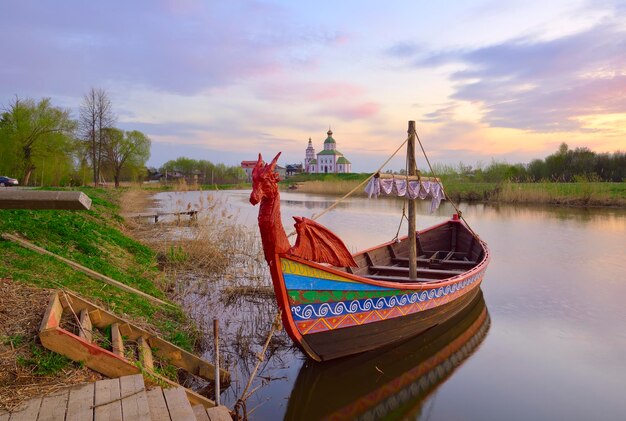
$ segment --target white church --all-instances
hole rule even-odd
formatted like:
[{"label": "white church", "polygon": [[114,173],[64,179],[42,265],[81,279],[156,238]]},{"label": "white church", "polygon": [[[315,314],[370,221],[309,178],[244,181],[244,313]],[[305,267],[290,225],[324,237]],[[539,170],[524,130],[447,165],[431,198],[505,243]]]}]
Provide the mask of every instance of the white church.
[{"label": "white church", "polygon": [[344,157],[343,154],[336,149],[336,142],[332,136],[333,132],[329,129],[326,140],[324,142],[324,149],[318,153],[316,159],[315,149],[313,148],[311,138],[309,138],[308,146],[306,150],[304,165],[305,171],[309,173],[349,173],[352,171],[351,166],[351,162]]}]

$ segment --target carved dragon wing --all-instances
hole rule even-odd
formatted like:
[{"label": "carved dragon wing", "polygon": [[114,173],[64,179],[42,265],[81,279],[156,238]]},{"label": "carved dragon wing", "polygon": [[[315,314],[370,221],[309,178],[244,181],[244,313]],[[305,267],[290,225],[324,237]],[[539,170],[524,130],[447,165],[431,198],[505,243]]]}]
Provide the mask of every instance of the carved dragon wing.
[{"label": "carved dragon wing", "polygon": [[301,217],[294,217],[295,222],[295,228],[298,236],[295,245],[288,251],[292,255],[319,263],[327,263],[334,266],[345,267],[354,267],[358,266],[342,240],[329,230],[323,226],[312,220]]}]

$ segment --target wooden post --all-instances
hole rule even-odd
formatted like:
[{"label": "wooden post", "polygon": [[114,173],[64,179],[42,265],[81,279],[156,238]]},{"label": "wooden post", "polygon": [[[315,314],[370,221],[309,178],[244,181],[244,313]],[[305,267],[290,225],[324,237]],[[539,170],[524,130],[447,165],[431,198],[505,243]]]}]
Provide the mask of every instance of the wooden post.
[{"label": "wooden post", "polygon": [[215,364],[214,362],[215,370],[215,402],[216,406],[220,406],[220,374],[219,369],[220,371],[219,350],[219,324],[218,319],[214,319],[213,323],[214,327],[214,337],[215,359]]},{"label": "wooden post", "polygon": [[[409,199],[408,202],[408,230],[409,252],[409,278],[414,281],[417,277],[417,258],[416,235],[416,207],[415,200]],[[408,138],[407,149],[408,171],[408,176],[415,176],[417,173],[415,157],[415,146],[416,134],[415,121],[408,121]]]}]

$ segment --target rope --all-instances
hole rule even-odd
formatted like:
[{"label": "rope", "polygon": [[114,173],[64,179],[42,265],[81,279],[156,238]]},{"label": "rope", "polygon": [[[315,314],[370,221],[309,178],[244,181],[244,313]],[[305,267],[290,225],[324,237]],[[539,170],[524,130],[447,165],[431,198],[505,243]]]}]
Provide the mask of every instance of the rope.
[{"label": "rope", "polygon": [[[443,191],[446,198],[452,205],[457,213],[459,217],[465,224],[474,237],[478,240],[481,241],[480,237],[476,233],[470,226],[466,219],[463,216],[461,211],[456,204],[448,195],[446,191],[441,184],[441,180],[438,181],[441,186]],[[416,129],[414,132],[427,163],[429,167],[431,173],[433,177],[438,178],[430,162],[417,132]]]}]

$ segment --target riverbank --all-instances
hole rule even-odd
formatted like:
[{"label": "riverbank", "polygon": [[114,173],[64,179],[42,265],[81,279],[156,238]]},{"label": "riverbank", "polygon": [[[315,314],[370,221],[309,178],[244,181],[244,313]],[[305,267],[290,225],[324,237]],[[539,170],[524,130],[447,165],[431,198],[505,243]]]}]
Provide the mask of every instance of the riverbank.
[{"label": "riverbank", "polygon": [[[454,201],[495,203],[506,204],[529,204],[601,207],[626,207],[626,183],[585,182],[563,183],[544,182],[532,183],[514,183],[510,182],[496,183],[463,182],[452,180],[444,180],[443,183],[447,193]],[[297,191],[305,193],[343,195],[358,186],[367,176],[355,179],[330,178],[326,180],[313,180],[294,183],[289,180],[284,181],[283,185],[291,186],[295,185]],[[362,196],[366,195],[364,187],[357,190],[354,194]]]},{"label": "riverbank", "polygon": [[[96,374],[65,358],[48,351],[41,346],[37,334],[50,292],[54,289],[62,289],[78,293],[93,302],[111,310],[138,325],[187,350],[193,350],[199,342],[199,334],[195,326],[178,305],[158,307],[142,297],[97,281],[59,261],[24,248],[12,242],[2,241],[3,256],[0,260],[0,276],[3,298],[0,302],[0,315],[3,319],[0,325],[0,409],[11,409],[34,394],[42,394],[73,383],[92,379]],[[120,214],[120,203],[137,203],[136,199],[123,201],[121,191],[86,188],[82,189],[93,201],[91,211],[64,211],[0,210],[0,232],[18,235],[37,245],[159,299],[169,301],[167,291],[171,285],[161,268],[158,253],[132,238]]]}]

